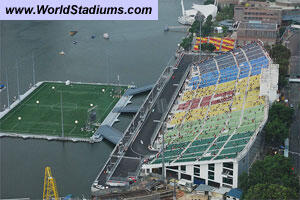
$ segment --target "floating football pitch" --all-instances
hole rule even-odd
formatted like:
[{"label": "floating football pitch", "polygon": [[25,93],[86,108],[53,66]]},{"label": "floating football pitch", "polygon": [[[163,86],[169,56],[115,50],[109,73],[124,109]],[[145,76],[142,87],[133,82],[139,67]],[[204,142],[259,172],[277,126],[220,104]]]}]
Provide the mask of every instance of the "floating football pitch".
[{"label": "floating football pitch", "polygon": [[[44,82],[14,108],[3,117],[0,121],[0,132],[11,133],[30,134],[56,136],[62,136],[62,118],[63,120],[64,137],[89,137],[93,135],[93,131],[97,128],[94,124],[100,124],[110,112],[128,87],[124,86],[93,85],[89,84],[73,84],[67,85],[60,83]],[[96,120],[91,127],[92,130],[86,130],[87,123],[90,115],[88,110],[93,107],[96,114]]]}]

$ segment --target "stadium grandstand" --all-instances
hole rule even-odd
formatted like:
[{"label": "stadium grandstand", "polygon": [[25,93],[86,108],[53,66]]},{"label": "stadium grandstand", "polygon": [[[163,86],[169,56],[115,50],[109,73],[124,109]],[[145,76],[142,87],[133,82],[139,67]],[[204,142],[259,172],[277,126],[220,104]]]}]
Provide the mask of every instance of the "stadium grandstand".
[{"label": "stadium grandstand", "polygon": [[260,133],[267,120],[269,105],[277,99],[278,65],[273,64],[267,53],[260,44],[252,43],[241,48],[237,48],[222,55],[207,59],[201,63],[191,67],[190,73],[179,93],[174,105],[170,110],[164,122],[166,128],[157,136],[153,148],[160,149],[158,154],[143,167],[144,173],[162,173],[162,136],[164,132],[164,152],[165,174],[169,177],[188,180],[196,184],[207,184],[216,187],[228,187],[233,188],[237,187],[239,174],[248,169],[259,153],[262,139]]},{"label": "stadium grandstand", "polygon": [[231,38],[227,38],[211,37],[196,37],[195,41],[194,50],[194,51],[198,51],[200,43],[202,44],[207,43],[212,44],[216,47],[215,51],[220,52],[218,51],[225,52],[229,51],[233,49],[234,49],[235,45],[235,40]]}]

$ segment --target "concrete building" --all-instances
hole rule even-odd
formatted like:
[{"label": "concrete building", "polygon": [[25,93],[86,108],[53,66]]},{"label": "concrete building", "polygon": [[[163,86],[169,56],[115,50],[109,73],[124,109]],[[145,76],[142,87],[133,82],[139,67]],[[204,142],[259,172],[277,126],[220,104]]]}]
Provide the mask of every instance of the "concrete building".
[{"label": "concrete building", "polygon": [[261,21],[264,23],[274,23],[280,25],[282,20],[281,12],[281,8],[275,8],[269,7],[269,3],[263,2],[254,2],[248,1],[250,2],[243,3],[239,5],[235,6],[234,15],[234,20],[237,21],[241,21],[245,22],[250,21]]},{"label": "concrete building", "polygon": [[287,6],[291,7],[300,6],[300,1],[298,0],[276,0],[276,4],[280,6]]},{"label": "concrete building", "polygon": [[263,23],[259,21],[251,21],[249,22],[242,22],[238,25],[237,32],[237,44],[239,45],[243,45],[254,41],[258,41],[260,40],[265,43],[271,45],[276,43],[278,32],[277,24]]}]

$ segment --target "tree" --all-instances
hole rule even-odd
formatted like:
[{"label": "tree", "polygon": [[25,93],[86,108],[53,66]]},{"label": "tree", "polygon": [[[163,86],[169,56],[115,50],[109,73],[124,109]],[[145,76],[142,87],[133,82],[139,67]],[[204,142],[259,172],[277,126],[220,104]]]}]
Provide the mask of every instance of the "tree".
[{"label": "tree", "polygon": [[189,50],[191,48],[191,44],[193,39],[193,36],[191,35],[188,37],[184,38],[180,45],[184,50]]},{"label": "tree", "polygon": [[210,14],[206,19],[206,20],[203,26],[202,27],[202,36],[205,37],[210,35],[213,31],[213,26],[212,28],[213,23],[212,21],[212,17]]},{"label": "tree", "polygon": [[249,188],[257,184],[262,184],[266,183],[271,184],[279,184],[283,186],[288,187],[292,189],[298,193],[299,191],[299,183],[296,175],[292,169],[292,163],[289,159],[277,154],[278,155],[271,156],[267,156],[261,161],[256,161],[251,168],[249,172],[248,181],[248,186]]},{"label": "tree", "polygon": [[285,139],[286,138],[288,137],[289,132],[289,128],[286,123],[284,123],[280,120],[277,117],[276,119],[268,123],[267,124],[265,129],[266,133],[266,138],[267,142],[277,146],[281,145]]},{"label": "tree", "polygon": [[278,146],[279,145],[283,143],[285,138],[287,138],[289,133],[289,128],[291,124],[292,123],[294,110],[291,108],[281,103],[274,103],[271,107],[269,111],[269,116],[268,121],[264,130],[266,131],[266,142],[270,144]]},{"label": "tree", "polygon": [[277,63],[281,61],[282,60],[286,59],[289,60],[291,56],[291,51],[286,47],[281,44],[277,44],[273,46],[270,52],[270,55],[273,60]]},{"label": "tree", "polygon": [[[239,187],[244,191],[242,196],[246,199],[288,199],[293,198],[297,200],[299,191],[299,182],[295,173],[292,168],[292,163],[290,159],[278,154],[274,156],[267,156],[262,160],[255,161],[255,162],[250,169],[249,174],[243,173],[239,178]],[[274,189],[278,190],[279,192],[274,191]]]},{"label": "tree", "polygon": [[225,8],[220,9],[218,13],[217,12],[216,21],[220,21],[228,19],[232,20],[234,16],[234,6],[232,5],[228,6],[223,7]]},{"label": "tree", "polygon": [[212,52],[215,51],[216,47],[212,44],[208,43],[203,43],[205,44],[201,44],[201,50],[206,51]]},{"label": "tree", "polygon": [[272,121],[276,119],[277,118],[281,120],[283,122],[288,124],[286,125],[290,125],[292,123],[293,119],[294,110],[291,108],[281,103],[274,103],[271,107],[269,111],[269,121]]},{"label": "tree", "polygon": [[287,81],[285,77],[286,76],[288,72],[289,60],[291,56],[291,53],[289,49],[281,44],[275,44],[270,51],[270,55],[274,62],[279,64],[279,88],[282,88],[286,86],[287,85]]},{"label": "tree", "polygon": [[206,0],[204,3],[204,5],[214,4],[214,1],[216,0]]},{"label": "tree", "polygon": [[210,14],[206,19],[206,20],[203,24],[203,20],[201,20],[199,21],[197,20],[196,19],[189,30],[190,33],[197,33],[195,34],[199,35],[200,23],[200,22],[201,21],[202,24],[201,30],[202,34],[200,34],[204,37],[209,36],[213,31],[213,26],[212,28],[213,23],[212,21],[212,17]]},{"label": "tree", "polygon": [[257,185],[253,186],[250,188],[245,196],[245,200],[254,200],[259,199],[263,200],[266,199],[266,200],[273,199],[283,200],[292,199],[297,199],[297,195],[296,192],[291,189],[281,185],[275,184],[255,184]]}]

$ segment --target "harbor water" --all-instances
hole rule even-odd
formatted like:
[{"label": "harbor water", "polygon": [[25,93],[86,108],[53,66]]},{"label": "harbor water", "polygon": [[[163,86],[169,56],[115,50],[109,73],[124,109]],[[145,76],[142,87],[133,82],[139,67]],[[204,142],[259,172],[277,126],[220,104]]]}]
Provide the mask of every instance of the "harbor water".
[{"label": "harbor water", "polygon": [[[180,0],[159,0],[159,21],[1,21],[1,27],[0,81],[6,83],[8,78],[10,101],[18,94],[17,76],[19,73],[19,92],[24,93],[36,81],[53,80],[64,81],[68,80],[85,82],[116,83],[119,74],[121,84],[134,84],[138,86],[154,83],[170,59],[174,57],[175,50],[185,34],[177,32],[164,32],[164,27],[178,25],[177,17],[181,15]],[[49,165],[56,180],[60,196],[72,195],[89,197],[91,185],[99,171],[113,149],[113,145],[105,141],[93,144],[51,141],[27,139],[5,138],[0,138],[0,198],[19,198],[29,197],[33,199],[41,199],[43,187],[44,168]],[[132,116],[128,115],[121,115],[120,121],[114,126],[123,131],[129,123]],[[7,104],[7,87],[0,95],[0,112]],[[141,104],[144,96],[134,98],[132,103]],[[202,3],[198,0],[185,2],[186,9],[192,6],[192,2]],[[102,35],[107,32],[110,36],[110,40],[105,40]],[[79,31],[74,36],[70,36],[69,31]],[[60,54],[63,50],[64,56]]]}]

